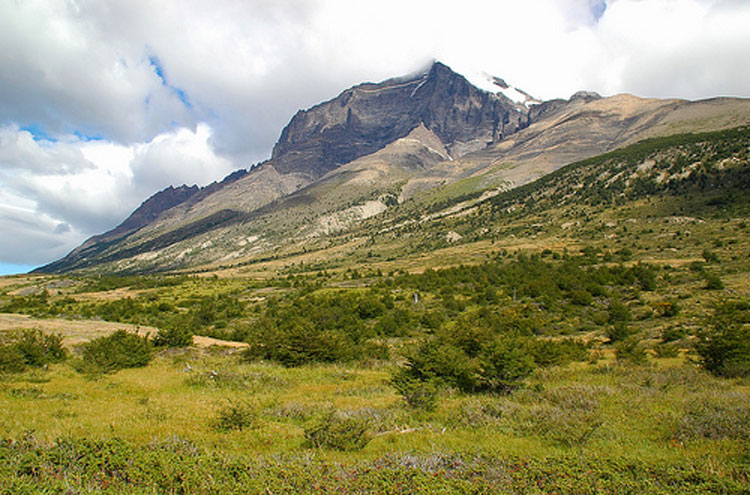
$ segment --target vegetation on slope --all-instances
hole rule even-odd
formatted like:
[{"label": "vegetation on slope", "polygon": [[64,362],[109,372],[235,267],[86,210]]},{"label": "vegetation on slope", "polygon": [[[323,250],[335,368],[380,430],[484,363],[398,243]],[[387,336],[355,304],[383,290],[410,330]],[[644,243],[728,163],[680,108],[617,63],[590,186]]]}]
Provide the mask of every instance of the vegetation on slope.
[{"label": "vegetation on slope", "polygon": [[[163,348],[144,347],[142,366],[105,374],[77,373],[81,362],[97,360],[86,349],[102,351],[104,364],[119,346],[90,345],[63,354],[4,368],[0,383],[1,445],[0,487],[10,493],[41,491],[243,493],[355,492],[662,493],[746,493],[750,478],[748,382],[750,373],[750,237],[747,187],[747,129],[655,140],[562,169],[553,177],[477,204],[473,210],[420,223],[409,203],[394,208],[390,231],[373,221],[350,233],[329,237],[330,246],[306,253],[297,247],[275,257],[224,270],[173,276],[18,278],[3,283],[0,310],[49,318],[95,319],[158,326]],[[243,342],[245,350],[182,348],[187,333]],[[21,331],[6,332],[0,354],[19,360]],[[48,337],[35,332],[26,339],[39,349]]]}]

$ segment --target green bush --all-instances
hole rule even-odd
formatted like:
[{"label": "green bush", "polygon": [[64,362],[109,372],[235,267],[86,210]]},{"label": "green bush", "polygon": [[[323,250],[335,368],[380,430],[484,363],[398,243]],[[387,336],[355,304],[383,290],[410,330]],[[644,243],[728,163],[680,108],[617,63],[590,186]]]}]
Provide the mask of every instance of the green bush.
[{"label": "green bush", "polygon": [[15,345],[6,345],[8,344],[0,346],[0,372],[18,373],[24,371],[26,365],[23,354],[18,349]]},{"label": "green bush", "polygon": [[58,334],[45,334],[38,330],[25,330],[15,345],[18,350],[24,357],[26,364],[33,366],[42,366],[54,362],[58,362],[64,360],[66,356],[66,351],[62,345],[62,336]]},{"label": "green bush", "polygon": [[626,339],[618,343],[615,347],[615,355],[618,362],[640,365],[646,364],[648,361],[648,356],[643,346],[637,337],[633,336]]},{"label": "green bush", "polygon": [[719,305],[715,310],[713,317],[710,321],[710,326],[697,334],[697,339],[694,344],[701,366],[714,375],[726,377],[743,376],[750,376],[750,321],[750,303],[731,301]]},{"label": "green bush", "polygon": [[632,335],[632,330],[623,322],[619,321],[612,325],[607,327],[605,331],[610,343],[615,344],[623,341]]},{"label": "green bush", "polygon": [[532,373],[535,368],[534,360],[527,350],[526,339],[509,336],[499,336],[482,350],[479,356],[479,384],[482,389],[504,394],[508,393],[519,387],[524,379]]},{"label": "green bush", "polygon": [[707,284],[703,287],[708,290],[721,290],[725,288],[723,281],[716,275],[711,273],[705,272],[703,277],[706,283]]},{"label": "green bush", "polygon": [[324,447],[331,448],[342,451],[353,451],[363,449],[371,439],[369,432],[369,424],[365,419],[332,410],[325,413],[310,421],[304,428],[304,434],[308,446],[319,448]]},{"label": "green bush", "polygon": [[703,250],[702,255],[704,259],[707,263],[718,263],[719,259],[717,255],[713,252],[706,248],[706,249]]},{"label": "green bush", "polygon": [[629,308],[618,299],[614,297],[610,302],[608,309],[610,323],[626,322],[631,320],[632,316]]},{"label": "green bush", "polygon": [[661,337],[662,342],[670,342],[680,340],[686,336],[686,330],[682,327],[671,327],[663,330]]},{"label": "green bush", "polygon": [[389,383],[396,389],[403,399],[408,407],[414,409],[419,409],[427,411],[432,411],[436,409],[438,404],[439,386],[432,380],[426,381],[422,381],[412,378],[401,370],[395,373]]},{"label": "green bush", "polygon": [[440,339],[428,339],[417,346],[409,349],[405,352],[406,362],[402,372],[406,377],[424,382],[438,381],[457,388],[463,391],[473,391],[477,386],[477,365],[463,350]]},{"label": "green bush", "polygon": [[256,422],[256,413],[250,405],[243,402],[231,402],[231,401],[219,410],[213,426],[217,430],[222,431],[241,430],[253,426]]},{"label": "green bush", "polygon": [[0,371],[11,372],[21,372],[28,366],[40,367],[55,362],[64,360],[67,354],[62,344],[62,336],[57,334],[46,334],[38,330],[24,330],[19,334],[15,334],[5,343],[0,346]]},{"label": "green bush", "polygon": [[538,339],[528,341],[526,347],[537,366],[544,367],[568,364],[573,361],[584,361],[588,359],[588,346],[583,342],[573,339],[567,338],[560,340]]},{"label": "green bush", "polygon": [[122,369],[146,366],[152,360],[152,347],[147,337],[142,337],[119,329],[111,335],[95,339],[83,346],[81,359],[76,366],[79,371],[93,373],[111,373]]},{"label": "green bush", "polygon": [[158,347],[168,347],[173,348],[189,346],[193,344],[193,332],[190,326],[190,318],[186,315],[180,315],[160,328],[153,344]]}]

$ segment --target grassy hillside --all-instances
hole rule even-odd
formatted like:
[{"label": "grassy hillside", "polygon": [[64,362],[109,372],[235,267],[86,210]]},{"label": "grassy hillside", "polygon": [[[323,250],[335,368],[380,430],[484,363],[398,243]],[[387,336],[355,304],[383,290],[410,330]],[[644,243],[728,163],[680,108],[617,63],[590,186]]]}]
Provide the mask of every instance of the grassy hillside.
[{"label": "grassy hillside", "polygon": [[[750,485],[750,326],[750,243],[748,183],[750,131],[745,129],[651,140],[564,168],[538,182],[488,198],[430,194],[401,204],[351,230],[320,237],[316,244],[289,246],[253,260],[190,272],[135,276],[29,276],[1,278],[0,312],[12,314],[0,320],[0,433],[2,493],[72,492],[91,493],[311,493],[316,492],[433,493],[747,493]],[[116,327],[151,335],[148,341],[118,331]]]}]

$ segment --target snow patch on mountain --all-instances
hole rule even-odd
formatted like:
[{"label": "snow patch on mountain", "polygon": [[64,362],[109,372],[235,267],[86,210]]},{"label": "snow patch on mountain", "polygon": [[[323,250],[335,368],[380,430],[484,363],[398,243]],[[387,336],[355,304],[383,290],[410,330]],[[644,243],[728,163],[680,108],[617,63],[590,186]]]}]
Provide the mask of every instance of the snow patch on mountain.
[{"label": "snow patch on mountain", "polygon": [[504,79],[482,72],[477,73],[470,73],[465,76],[470,83],[481,90],[495,94],[504,96],[516,104],[527,108],[532,104],[540,104],[542,101],[530,95],[526,92],[510,85]]}]

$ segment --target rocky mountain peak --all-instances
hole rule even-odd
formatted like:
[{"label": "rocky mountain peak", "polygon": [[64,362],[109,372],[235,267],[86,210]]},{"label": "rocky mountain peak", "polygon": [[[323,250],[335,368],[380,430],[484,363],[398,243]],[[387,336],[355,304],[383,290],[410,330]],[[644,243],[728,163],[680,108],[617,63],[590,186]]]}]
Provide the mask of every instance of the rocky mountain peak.
[{"label": "rocky mountain peak", "polygon": [[296,173],[313,180],[336,168],[357,158],[374,152],[397,139],[404,137],[421,124],[438,136],[453,158],[482,148],[529,125],[528,115],[510,100],[477,88],[465,78],[440,62],[434,62],[427,72],[410,77],[390,79],[379,83],[365,83],[346,90],[333,99],[297,113],[283,131],[273,150],[271,164],[280,173]]}]

